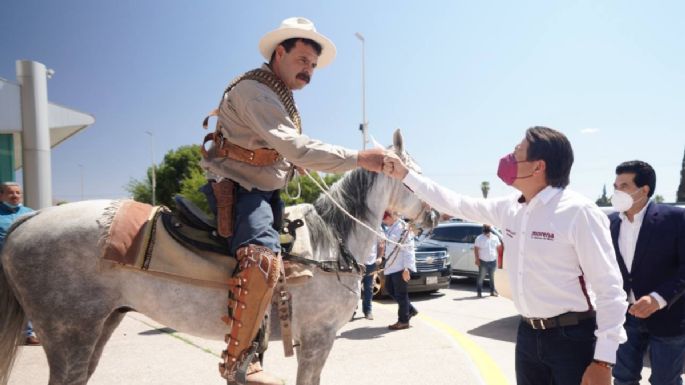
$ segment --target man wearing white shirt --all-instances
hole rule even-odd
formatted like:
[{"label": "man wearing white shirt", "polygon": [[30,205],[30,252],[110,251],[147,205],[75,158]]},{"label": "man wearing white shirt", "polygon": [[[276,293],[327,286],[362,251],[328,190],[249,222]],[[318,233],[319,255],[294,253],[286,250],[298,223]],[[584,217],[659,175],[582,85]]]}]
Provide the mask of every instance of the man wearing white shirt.
[{"label": "man wearing white shirt", "polygon": [[478,199],[459,195],[408,169],[397,157],[385,156],[384,173],[401,180],[422,199],[441,212],[476,222],[492,224],[502,229],[509,276],[514,303],[522,317],[518,330],[515,358],[517,385],[553,384],[558,385],[609,385],[611,381],[611,368],[615,362],[618,345],[626,340],[623,324],[627,305],[609,231],[608,218],[588,199],[567,189],[574,153],[567,138],[556,130],[540,126],[529,128],[513,152],[500,159],[498,175],[504,182],[519,190],[518,194],[496,199]]},{"label": "man wearing white shirt", "polygon": [[475,262],[479,269],[479,274],[477,280],[477,296],[482,298],[482,289],[485,276],[487,274],[489,279],[490,291],[490,296],[498,296],[495,284],[495,271],[497,267],[497,261],[501,247],[500,239],[491,232],[491,227],[484,223],[482,233],[476,239],[474,243],[474,248]]},{"label": "man wearing white shirt", "polygon": [[397,301],[398,305],[398,322],[387,327],[392,330],[400,330],[409,328],[409,322],[410,318],[419,313],[409,301],[408,292],[408,282],[410,279],[410,271],[416,272],[415,253],[415,248],[413,236],[406,223],[395,214],[385,211],[383,219],[383,223],[386,227],[385,234],[388,239],[394,243],[386,242],[384,255],[385,265],[384,269],[385,281],[385,288],[389,295]]},{"label": "man wearing white shirt", "polygon": [[630,304],[625,324],[628,340],[618,348],[616,365],[613,371],[616,385],[636,385],[640,382],[644,355],[649,346],[651,369],[650,383],[654,385],[679,385],[683,384],[681,375],[685,356],[685,301],[682,297],[685,292],[685,209],[654,203],[649,198],[653,195],[656,184],[656,173],[650,165],[641,161],[628,161],[617,166],[612,203],[617,212],[610,215],[610,227],[619,266],[623,276],[624,286]]}]

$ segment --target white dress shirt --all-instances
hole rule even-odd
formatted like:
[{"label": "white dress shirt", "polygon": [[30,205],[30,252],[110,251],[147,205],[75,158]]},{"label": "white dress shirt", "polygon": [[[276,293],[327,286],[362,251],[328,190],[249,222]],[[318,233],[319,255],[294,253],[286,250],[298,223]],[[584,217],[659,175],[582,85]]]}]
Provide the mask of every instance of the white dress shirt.
[{"label": "white dress shirt", "polygon": [[599,210],[595,204],[581,195],[566,189],[548,187],[539,192],[530,202],[520,202],[520,194],[494,199],[477,199],[459,195],[410,170],[403,182],[419,196],[439,212],[481,223],[490,223],[502,229],[505,249],[504,266],[508,271],[514,304],[521,315],[530,318],[549,318],[568,312],[583,312],[596,307],[597,321],[595,359],[615,363],[617,346],[627,340],[623,326],[627,305],[625,293],[622,288],[622,278],[615,256],[607,216]]},{"label": "white dress shirt", "polygon": [[[649,202],[640,211],[633,216],[633,221],[631,222],[627,217],[624,212],[619,213],[619,217],[621,221],[618,239],[618,244],[620,253],[623,259],[628,272],[631,272],[634,255],[639,234]],[[661,309],[662,309],[668,304],[658,293],[654,292],[649,294],[656,299]],[[628,302],[632,304],[635,303],[636,299],[632,290],[628,294]]]},{"label": "white dress shirt", "polygon": [[[385,276],[406,269],[416,272],[415,255],[414,256],[415,248],[413,236],[411,233],[406,235],[401,247],[393,243],[386,242],[385,251],[386,264],[384,270]],[[398,220],[387,228],[385,232],[387,238],[395,242],[399,242],[406,228],[406,224],[401,220]]]},{"label": "white dress shirt", "polygon": [[376,263],[378,248],[378,243],[375,243],[373,246],[371,251],[369,255],[365,258],[364,263],[365,265],[369,265],[374,264]]},{"label": "white dress shirt", "polygon": [[474,245],[478,250],[478,258],[485,262],[489,262],[496,261],[499,255],[498,250],[498,246],[501,244],[497,236],[491,233],[489,235],[483,234],[479,235],[475,240]]}]

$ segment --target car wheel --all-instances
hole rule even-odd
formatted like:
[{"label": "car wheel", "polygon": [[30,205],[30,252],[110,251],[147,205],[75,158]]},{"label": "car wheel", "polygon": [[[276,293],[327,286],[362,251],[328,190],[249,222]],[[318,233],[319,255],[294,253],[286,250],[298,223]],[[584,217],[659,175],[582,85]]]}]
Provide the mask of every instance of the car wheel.
[{"label": "car wheel", "polygon": [[385,295],[383,288],[384,284],[383,280],[381,276],[382,275],[375,273],[373,279],[373,290],[372,290],[374,299],[375,298],[379,298]]}]

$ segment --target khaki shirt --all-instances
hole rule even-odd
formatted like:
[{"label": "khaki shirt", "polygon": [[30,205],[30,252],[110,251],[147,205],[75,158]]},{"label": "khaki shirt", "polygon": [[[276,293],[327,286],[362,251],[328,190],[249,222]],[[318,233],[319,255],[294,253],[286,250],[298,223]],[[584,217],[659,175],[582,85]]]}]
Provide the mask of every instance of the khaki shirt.
[{"label": "khaki shirt", "polygon": [[[275,149],[284,159],[271,166],[254,166],[227,158],[213,156],[213,147],[208,150],[209,158],[201,160],[201,166],[208,171],[208,178],[213,179],[229,178],[237,182],[246,189],[256,188],[265,191],[272,191],[285,186],[291,163],[304,168],[327,172],[342,172],[354,169],[357,165],[357,151],[324,143],[297,132],[297,129],[279,98],[268,86],[253,80],[242,80],[224,98],[219,109],[218,123],[225,138],[230,142],[247,149],[270,148]],[[269,70],[268,66],[264,65],[263,69]]]}]

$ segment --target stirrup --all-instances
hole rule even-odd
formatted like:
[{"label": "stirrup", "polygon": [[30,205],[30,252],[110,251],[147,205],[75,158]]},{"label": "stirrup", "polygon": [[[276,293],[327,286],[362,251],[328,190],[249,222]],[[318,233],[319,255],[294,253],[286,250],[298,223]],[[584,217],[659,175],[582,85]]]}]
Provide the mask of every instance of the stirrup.
[{"label": "stirrup", "polygon": [[251,346],[244,357],[245,357],[239,365],[237,366],[236,371],[234,376],[235,380],[238,384],[243,385],[247,382],[246,375],[247,377],[247,371],[248,367],[254,358],[259,344],[255,341],[253,341]]}]

